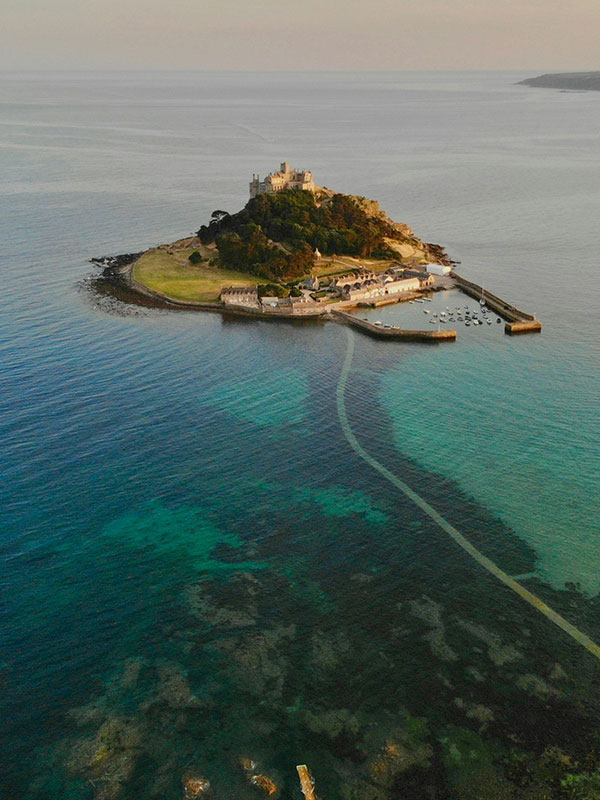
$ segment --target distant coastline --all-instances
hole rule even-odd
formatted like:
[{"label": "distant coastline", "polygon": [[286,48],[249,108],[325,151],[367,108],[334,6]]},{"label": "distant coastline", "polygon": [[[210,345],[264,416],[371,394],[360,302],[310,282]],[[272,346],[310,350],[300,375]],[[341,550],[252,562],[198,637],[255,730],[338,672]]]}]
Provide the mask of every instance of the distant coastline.
[{"label": "distant coastline", "polygon": [[561,90],[584,91],[600,91],[600,71],[591,71],[589,72],[581,72],[561,73],[545,74],[520,81],[518,85],[525,85],[531,87],[560,89]]}]

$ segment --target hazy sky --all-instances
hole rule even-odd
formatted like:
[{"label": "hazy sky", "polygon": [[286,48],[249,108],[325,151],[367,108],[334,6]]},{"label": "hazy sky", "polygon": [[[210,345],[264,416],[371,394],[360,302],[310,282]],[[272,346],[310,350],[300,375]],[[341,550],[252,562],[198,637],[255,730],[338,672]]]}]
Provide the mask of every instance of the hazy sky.
[{"label": "hazy sky", "polygon": [[600,69],[600,0],[109,0],[0,0],[0,69],[44,68],[231,69],[394,69]]}]

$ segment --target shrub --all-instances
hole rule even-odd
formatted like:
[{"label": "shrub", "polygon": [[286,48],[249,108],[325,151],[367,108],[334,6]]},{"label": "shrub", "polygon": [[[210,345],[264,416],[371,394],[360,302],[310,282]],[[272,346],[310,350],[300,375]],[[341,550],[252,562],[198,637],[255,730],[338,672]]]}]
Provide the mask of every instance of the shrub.
[{"label": "shrub", "polygon": [[260,284],[257,288],[259,297],[270,296],[283,298],[288,296],[288,290],[284,287],[278,284],[268,283],[270,284]]}]

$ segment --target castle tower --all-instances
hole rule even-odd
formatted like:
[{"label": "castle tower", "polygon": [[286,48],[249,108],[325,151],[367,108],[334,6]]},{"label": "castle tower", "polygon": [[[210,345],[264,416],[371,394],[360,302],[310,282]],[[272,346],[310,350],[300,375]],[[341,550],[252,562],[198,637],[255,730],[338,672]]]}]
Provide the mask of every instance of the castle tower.
[{"label": "castle tower", "polygon": [[258,175],[253,174],[252,180],[249,184],[250,197],[253,198],[261,194],[272,194],[283,190],[298,189],[315,192],[317,187],[314,182],[311,171],[305,170],[291,169],[289,162],[283,162],[280,166],[280,170],[274,173],[269,173],[262,182]]},{"label": "castle tower", "polygon": [[251,182],[249,184],[249,189],[250,197],[252,198],[256,197],[260,190],[260,182],[258,174],[253,174]]}]

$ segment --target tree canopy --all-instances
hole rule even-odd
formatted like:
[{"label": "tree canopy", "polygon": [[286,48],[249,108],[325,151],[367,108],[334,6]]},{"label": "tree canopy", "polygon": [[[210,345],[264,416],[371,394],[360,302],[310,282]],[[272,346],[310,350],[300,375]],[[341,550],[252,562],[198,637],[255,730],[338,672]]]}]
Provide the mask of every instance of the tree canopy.
[{"label": "tree canopy", "polygon": [[222,265],[266,276],[269,280],[296,277],[310,271],[313,261],[313,252],[316,247],[323,254],[342,254],[364,257],[385,249],[384,237],[397,235],[390,223],[383,219],[372,217],[351,197],[337,193],[319,205],[312,191],[288,190],[273,194],[263,194],[251,199],[240,212],[230,215],[223,211],[214,212],[210,223],[201,227],[197,233],[203,244],[216,242]]}]

